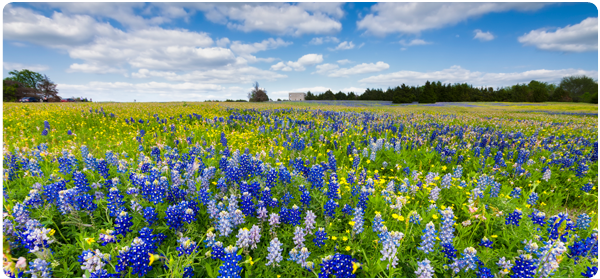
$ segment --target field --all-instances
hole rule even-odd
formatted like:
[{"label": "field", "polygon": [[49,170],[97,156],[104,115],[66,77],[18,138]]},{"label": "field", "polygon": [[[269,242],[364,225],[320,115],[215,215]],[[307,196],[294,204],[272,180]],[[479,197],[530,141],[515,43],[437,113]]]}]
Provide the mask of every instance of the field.
[{"label": "field", "polygon": [[598,271],[598,105],[577,104],[451,103],[428,106],[314,101],[258,104],[242,103],[122,103],[4,104],[3,121],[3,246],[5,274],[15,277],[422,277],[590,277]]}]

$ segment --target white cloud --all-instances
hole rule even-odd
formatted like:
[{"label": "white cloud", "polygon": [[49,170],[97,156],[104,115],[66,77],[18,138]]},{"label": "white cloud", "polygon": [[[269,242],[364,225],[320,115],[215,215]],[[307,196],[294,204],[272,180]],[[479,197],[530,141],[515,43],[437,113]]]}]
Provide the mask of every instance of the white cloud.
[{"label": "white cloud", "polygon": [[278,73],[249,66],[228,66],[220,69],[213,69],[201,71],[194,71],[183,74],[178,74],[174,72],[166,71],[153,71],[146,69],[140,69],[136,72],[132,73],[131,76],[135,78],[163,78],[170,81],[211,83],[215,84],[232,83],[242,84],[244,83],[249,84],[257,80],[261,80],[272,81],[288,77]]},{"label": "white cloud", "polygon": [[226,47],[231,43],[229,39],[227,38],[221,38],[216,41],[216,45],[220,47]]},{"label": "white cloud", "polygon": [[532,45],[539,49],[553,51],[575,52],[598,51],[598,18],[590,17],[577,24],[573,25],[568,25],[562,28],[558,28],[554,31],[549,31],[545,29],[540,29],[534,30],[518,38],[519,42],[525,45]]},{"label": "white cloud", "polygon": [[340,40],[335,37],[329,36],[325,37],[316,37],[312,39],[309,43],[309,44],[316,45],[320,45],[324,43],[335,42],[333,43],[338,43],[339,41]]},{"label": "white cloud", "polygon": [[72,73],[72,72],[95,73],[101,74],[112,73],[119,73],[124,74],[127,72],[123,69],[113,68],[109,66],[104,65],[92,64],[83,64],[75,63],[70,65],[69,69],[67,69],[67,72]]},{"label": "white cloud", "polygon": [[209,99],[216,99],[223,100],[228,98],[235,99],[246,98],[246,94],[248,90],[237,86],[229,87],[213,84],[199,83],[192,83],[188,82],[182,83],[149,82],[145,83],[113,82],[90,82],[86,84],[58,84],[57,87],[61,96],[65,97],[78,96],[90,97],[95,101],[121,101],[130,102],[134,100],[153,101],[201,101]]},{"label": "white cloud", "polygon": [[114,36],[118,31],[107,23],[99,23],[89,16],[83,15],[68,16],[61,13],[54,12],[50,18],[27,9],[18,7],[13,7],[9,4],[4,9],[3,14],[4,20],[3,27],[5,40],[11,40],[24,41],[39,45],[50,47],[66,47],[84,44],[91,42],[97,36]]},{"label": "white cloud", "polygon": [[292,44],[292,42],[287,42],[279,38],[276,39],[270,38],[259,43],[248,44],[244,44],[239,41],[235,41],[231,44],[230,49],[237,54],[249,54],[270,49],[274,49],[280,47],[284,47]]},{"label": "white cloud", "polygon": [[341,42],[337,47],[333,48],[329,48],[329,50],[333,51],[340,50],[349,50],[354,48],[355,46],[353,42],[352,41],[348,42],[349,41],[343,41],[345,42]]},{"label": "white cloud", "polygon": [[489,32],[484,32],[481,30],[479,29],[475,29],[477,30],[474,30],[475,35],[473,39],[478,39],[481,41],[490,41],[494,39],[496,37],[488,31]]},{"label": "white cloud", "polygon": [[323,61],[323,56],[320,54],[306,54],[300,58],[296,61],[288,61],[287,63],[281,62],[271,66],[271,70],[282,71],[304,71],[306,66],[308,66],[320,63]]},{"label": "white cloud", "polygon": [[336,65],[332,64],[326,64],[318,65],[317,68],[318,70],[314,73],[325,74],[329,77],[346,77],[352,75],[368,73],[377,72],[385,70],[389,68],[389,64],[380,61],[376,63],[362,63],[350,68],[340,68]]},{"label": "white cloud", "polygon": [[337,63],[341,65],[352,63],[353,62],[348,59],[344,59],[342,60],[338,60]]},{"label": "white cloud", "polygon": [[580,75],[584,75],[596,78],[598,77],[598,71],[592,71],[577,69],[571,69],[549,70],[543,69],[509,73],[495,73],[473,72],[456,65],[440,71],[425,72],[407,71],[400,71],[388,74],[384,74],[368,77],[361,80],[358,82],[365,83],[375,84],[379,86],[387,85],[392,86],[399,85],[403,83],[410,85],[421,85],[428,81],[440,81],[443,83],[468,83],[474,86],[510,86],[519,83],[528,83],[532,80],[553,83],[559,83],[563,76]]},{"label": "white cloud", "polygon": [[502,12],[511,10],[524,11],[532,11],[542,8],[547,3],[474,3],[427,3],[423,2],[401,3],[386,2],[374,4],[371,8],[371,13],[365,16],[356,23],[359,30],[364,29],[366,33],[378,36],[383,36],[393,33],[400,33],[417,34],[424,30],[440,28],[458,23],[471,18],[494,12]]},{"label": "white cloud", "polygon": [[409,42],[407,42],[404,40],[400,40],[399,43],[404,46],[408,46],[423,45],[431,44],[431,42],[427,42],[421,39],[414,39]]},{"label": "white cloud", "polygon": [[337,19],[343,18],[344,12],[342,8],[343,3],[339,3],[331,2],[330,3],[324,2],[301,2],[297,4],[299,7],[303,8],[307,11],[315,13],[322,13],[327,14]]},{"label": "white cloud", "polygon": [[342,26],[338,19],[342,10],[334,7],[340,6],[344,3],[327,4],[315,3],[300,4],[294,5],[286,3],[271,3],[267,4],[241,3],[225,3],[221,4],[205,3],[190,4],[186,2],[185,6],[192,6],[204,12],[207,19],[213,22],[225,24],[230,28],[240,30],[245,32],[258,31],[262,31],[280,35],[293,35],[297,36],[305,34],[329,34],[339,32]]},{"label": "white cloud", "polygon": [[37,64],[33,65],[27,65],[19,63],[7,62],[3,62],[3,68],[8,71],[16,70],[19,71],[25,69],[27,69],[31,71],[38,72],[45,71],[49,69],[49,67],[50,66]]}]

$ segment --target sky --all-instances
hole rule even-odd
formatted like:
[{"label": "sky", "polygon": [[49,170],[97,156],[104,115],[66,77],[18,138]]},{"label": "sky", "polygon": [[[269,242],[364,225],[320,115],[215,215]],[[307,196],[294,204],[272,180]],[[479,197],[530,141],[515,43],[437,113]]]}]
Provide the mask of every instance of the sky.
[{"label": "sky", "polygon": [[503,87],[535,80],[557,84],[565,76],[586,75],[598,80],[598,9],[592,3],[391,3],[332,3],[328,2],[268,3],[55,3],[8,3],[3,10],[3,77],[9,77],[8,71],[26,69],[45,74],[56,84],[61,97],[88,97],[94,101],[151,102],[245,99],[256,81],[272,99],[288,99],[288,92],[306,92],[321,93],[327,90],[361,93],[367,88],[388,88],[403,84],[421,86],[428,80],[446,83],[468,83],[478,87]]}]

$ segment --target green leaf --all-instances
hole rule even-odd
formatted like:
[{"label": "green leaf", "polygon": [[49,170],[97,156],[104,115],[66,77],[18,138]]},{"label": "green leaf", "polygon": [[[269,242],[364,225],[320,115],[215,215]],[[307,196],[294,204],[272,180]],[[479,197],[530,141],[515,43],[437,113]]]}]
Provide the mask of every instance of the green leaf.
[{"label": "green leaf", "polygon": [[205,263],[205,265],[207,272],[209,276],[209,277],[213,278],[215,277],[213,273],[213,271],[211,267],[208,263]]}]

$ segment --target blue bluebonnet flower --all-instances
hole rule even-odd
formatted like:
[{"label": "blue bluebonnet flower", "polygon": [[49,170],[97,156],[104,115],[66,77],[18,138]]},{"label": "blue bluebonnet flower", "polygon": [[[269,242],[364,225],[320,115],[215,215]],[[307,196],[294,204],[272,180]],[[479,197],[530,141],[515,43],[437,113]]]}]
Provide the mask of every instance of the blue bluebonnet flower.
[{"label": "blue bluebonnet flower", "polygon": [[341,211],[345,215],[352,215],[354,210],[349,204],[345,204]]},{"label": "blue bluebonnet flower", "polygon": [[24,199],[23,203],[27,206],[31,208],[38,208],[43,205],[43,201],[41,196],[38,190],[34,189],[32,189],[31,191],[30,189],[29,195]]},{"label": "blue bluebonnet flower", "polygon": [[418,278],[432,278],[434,274],[434,270],[430,263],[430,262],[426,257],[423,261],[417,262],[417,269],[415,272]]},{"label": "blue bluebonnet flower", "polygon": [[589,170],[589,166],[586,164],[584,160],[582,160],[578,162],[576,170],[576,177],[577,177],[581,178],[585,176]]},{"label": "blue bluebonnet flower", "polygon": [[373,231],[374,232],[380,232],[383,226],[383,220],[380,213],[378,212],[376,212],[373,221],[372,225]]},{"label": "blue bluebonnet flower", "polygon": [[219,278],[239,278],[242,270],[242,266],[241,268],[238,263],[242,259],[242,255],[237,255],[238,248],[231,245],[224,249],[226,254],[223,259],[223,263],[219,269]]},{"label": "blue bluebonnet flower", "polygon": [[466,247],[468,248],[465,248],[462,254],[463,258],[461,260],[461,268],[464,268],[465,272],[470,270],[474,270],[476,269],[476,265],[479,260],[477,256],[476,257],[477,251],[475,248],[471,247]]},{"label": "blue bluebonnet flower", "polygon": [[590,182],[588,183],[587,183],[583,186],[582,186],[581,190],[587,193],[591,191],[594,185]]},{"label": "blue bluebonnet flower", "polygon": [[580,257],[591,257],[593,256],[589,253],[597,247],[597,240],[594,236],[590,236],[590,237],[582,239],[581,241],[574,241],[573,245],[569,246],[570,252],[568,255],[569,258],[573,258],[576,265],[580,259]]},{"label": "blue bluebonnet flower", "polygon": [[269,255],[265,258],[269,261],[267,261],[266,266],[267,266],[271,265],[272,267],[279,266],[279,263],[283,258],[281,254],[283,250],[282,245],[282,244],[278,239],[276,236],[275,238],[270,241],[270,245],[268,248]]},{"label": "blue bluebonnet flower", "polygon": [[26,168],[29,172],[31,176],[35,176],[42,177],[44,176],[44,174],[37,160],[32,158],[31,158],[28,163]]},{"label": "blue bluebonnet flower", "polygon": [[327,234],[324,229],[324,228],[320,227],[315,233],[315,237],[313,240],[314,244],[318,247],[321,248],[325,243],[326,238],[327,240]]},{"label": "blue bluebonnet flower", "polygon": [[303,267],[307,267],[307,261],[306,261],[310,255],[310,253],[306,247],[302,247],[299,252],[296,258],[296,263],[300,264]]},{"label": "blue bluebonnet flower", "polygon": [[327,201],[324,206],[325,214],[329,217],[333,219],[336,213],[335,211],[339,206],[339,204],[333,200],[331,199]]},{"label": "blue bluebonnet flower", "polygon": [[323,180],[324,176],[322,167],[319,165],[313,165],[310,170],[308,179],[311,184],[311,188],[316,188],[320,190],[323,186],[324,181]]},{"label": "blue bluebonnet flower", "polygon": [[543,212],[536,209],[533,209],[533,212],[527,217],[530,217],[533,223],[538,225],[542,227],[544,227],[546,222],[545,220],[546,214]]},{"label": "blue bluebonnet flower", "polygon": [[591,217],[585,213],[581,213],[577,218],[576,224],[576,228],[580,230],[586,230],[589,228],[591,220]]},{"label": "blue bluebonnet flower", "polygon": [[352,226],[353,231],[353,235],[357,235],[363,232],[364,228],[363,229],[364,221],[364,216],[363,209],[359,207],[356,207],[352,221],[354,222]]},{"label": "blue bluebonnet flower", "polygon": [[219,218],[218,222],[217,229],[219,232],[220,236],[229,236],[229,235],[233,230],[233,223],[232,225],[230,214],[226,211],[221,211],[219,214]]},{"label": "blue bluebonnet flower", "polygon": [[519,226],[519,222],[522,216],[522,211],[518,209],[515,209],[513,213],[509,213],[509,214],[506,219],[506,225],[514,225]]},{"label": "blue bluebonnet flower", "polygon": [[252,200],[252,196],[247,192],[243,192],[241,200],[241,203],[242,211],[246,217],[253,216],[255,215],[255,206],[253,201]]},{"label": "blue bluebonnet flower", "polygon": [[521,193],[522,191],[520,187],[517,187],[513,188],[513,189],[510,194],[509,194],[511,198],[516,199],[520,198],[521,197]]},{"label": "blue bluebonnet flower", "polygon": [[509,261],[511,260],[506,260],[505,257],[501,257],[497,263],[496,264],[500,269],[499,274],[501,274],[503,276],[508,275],[511,270],[513,266],[513,264]]},{"label": "blue bluebonnet flower", "polygon": [[[21,242],[25,248],[29,249],[29,252],[32,253],[43,250],[49,247],[49,244],[53,243],[55,240],[49,237],[50,229],[41,227],[38,223],[37,225],[28,225],[20,235]],[[27,223],[30,224],[30,222]]]},{"label": "blue bluebonnet flower", "polygon": [[96,210],[97,206],[93,201],[94,199],[91,195],[87,194],[80,194],[76,196],[75,195],[74,204],[76,209],[78,210],[82,210],[87,211],[90,213]]},{"label": "blue bluebonnet flower", "polygon": [[312,231],[314,228],[316,216],[311,210],[308,210],[306,213],[304,225],[305,225],[305,229],[306,231],[309,235],[312,234]]},{"label": "blue bluebonnet flower", "polygon": [[596,266],[592,266],[590,267],[586,267],[586,271],[582,272],[581,275],[585,277],[590,278],[594,277],[597,273],[598,271],[598,267]]},{"label": "blue bluebonnet flower", "polygon": [[82,270],[87,270],[91,272],[96,272],[101,270],[110,260],[110,255],[101,253],[97,248],[95,251],[88,249],[81,254],[78,258]]},{"label": "blue bluebonnet flower", "polygon": [[478,266],[476,274],[478,278],[494,278],[494,275],[492,275],[491,270],[484,265],[480,260],[478,263]]},{"label": "blue bluebonnet flower", "polygon": [[481,240],[479,244],[479,246],[487,247],[488,248],[492,248],[493,242],[486,237],[484,236]]},{"label": "blue bluebonnet flower", "polygon": [[237,209],[230,215],[231,217],[231,221],[232,225],[237,227],[245,222],[245,218],[244,215],[241,210]]},{"label": "blue bluebonnet flower", "polygon": [[215,241],[215,234],[211,231],[213,230],[209,230],[206,235],[206,237],[204,241],[202,242],[205,242],[205,246],[206,248],[211,247],[214,245]]},{"label": "blue bluebonnet flower", "polygon": [[562,241],[549,241],[543,243],[547,244],[539,250],[541,255],[539,264],[541,269],[537,272],[541,277],[545,278],[549,277],[553,275],[555,270],[559,267],[559,258],[567,249]]},{"label": "blue bluebonnet flower", "polygon": [[250,247],[251,249],[255,249],[257,248],[257,244],[260,242],[261,234],[261,229],[259,226],[255,225],[253,225],[250,230],[249,233]]},{"label": "blue bluebonnet flower", "polygon": [[184,213],[179,205],[175,205],[170,205],[165,212],[166,216],[165,217],[166,223],[169,227],[170,229],[174,230],[178,230],[183,227],[183,217]]},{"label": "blue bluebonnet flower", "polygon": [[514,267],[512,269],[513,275],[512,273],[511,278],[532,278],[535,274],[538,267],[538,260],[532,257],[531,254],[520,254],[515,261]]},{"label": "blue bluebonnet flower", "polygon": [[435,226],[433,222],[429,222],[426,226],[426,227],[423,231],[421,246],[416,249],[422,250],[426,255],[427,253],[434,251],[433,247],[435,244],[435,240],[437,231],[435,230]]},{"label": "blue bluebonnet flower", "polygon": [[420,215],[415,211],[412,211],[410,214],[409,221],[410,223],[415,224],[420,224],[420,222],[422,219]]},{"label": "blue bluebonnet flower", "polygon": [[187,255],[191,255],[197,247],[196,242],[191,240],[189,237],[183,237],[178,240],[179,246],[175,249],[179,252],[178,256],[181,256],[185,254]]},{"label": "blue bluebonnet flower", "polygon": [[539,198],[538,194],[534,192],[532,192],[529,197],[528,196],[527,202],[529,205],[534,206],[537,202]]},{"label": "blue bluebonnet flower", "polygon": [[143,214],[144,220],[149,224],[147,225],[151,225],[158,220],[158,215],[154,208],[150,206],[145,208],[144,209]]},{"label": "blue bluebonnet flower", "polygon": [[121,240],[117,240],[115,231],[108,229],[110,230],[106,230],[99,234],[99,238],[98,243],[100,243],[101,246],[104,246],[108,244],[109,243],[115,243],[120,241]]},{"label": "blue bluebonnet flower", "polygon": [[188,266],[184,268],[183,278],[194,278],[194,272],[193,267],[189,266]]},{"label": "blue bluebonnet flower", "polygon": [[397,256],[397,250],[399,247],[402,239],[404,235],[402,233],[394,231],[392,232],[388,232],[387,226],[383,226],[380,233],[378,234],[381,239],[382,246],[382,250],[380,251],[382,255],[381,261],[390,261],[387,265],[387,269],[391,267],[396,267],[398,259]]},{"label": "blue bluebonnet flower", "polygon": [[550,180],[551,178],[551,171],[548,167],[543,173],[542,180],[546,181],[546,182]]},{"label": "blue bluebonnet flower", "polygon": [[243,228],[238,230],[236,246],[239,246],[239,248],[244,249],[248,248],[250,247],[250,243],[251,241],[249,235],[249,231],[247,228]]},{"label": "blue bluebonnet flower", "polygon": [[454,220],[454,214],[452,208],[448,207],[447,208],[443,210],[439,210],[442,218],[442,225],[440,229],[440,235],[441,245],[448,244],[452,244],[454,237],[454,227],[453,227],[455,223]]},{"label": "blue bluebonnet flower", "polygon": [[321,272],[318,274],[320,278],[327,278],[333,276],[337,278],[355,278],[356,276],[355,271],[360,267],[360,263],[350,255],[346,255],[338,253],[334,255],[330,255],[322,259],[321,267]]},{"label": "blue bluebonnet flower", "polygon": [[115,187],[111,187],[109,191],[107,198],[108,203],[107,207],[109,208],[111,218],[112,217],[117,217],[120,213],[121,211],[125,210],[124,204],[123,197],[119,192],[119,190]]},{"label": "blue bluebonnet flower", "polygon": [[131,222],[132,218],[125,210],[124,210],[119,213],[119,214],[115,221],[115,233],[118,234],[122,235],[124,238],[128,232],[132,232],[131,231],[130,227],[134,224]]},{"label": "blue bluebonnet flower", "polygon": [[131,266],[131,274],[139,276],[145,276],[152,268],[150,262],[150,258],[153,251],[154,253],[154,245],[143,240],[142,238],[137,237],[132,241],[131,246],[126,246],[122,248],[119,252],[118,259],[118,263],[115,267],[115,271],[120,272],[126,271]]},{"label": "blue bluebonnet flower", "polygon": [[225,251],[222,242],[218,241],[214,243],[213,247],[212,245],[211,258],[214,259],[220,259],[222,260],[225,256]]},{"label": "blue bluebonnet flower", "polygon": [[38,258],[33,261],[29,263],[30,269],[24,273],[26,273],[31,274],[32,278],[51,278],[52,276],[52,269],[50,263],[42,259]]},{"label": "blue bluebonnet flower", "polygon": [[304,228],[297,226],[295,228],[293,240],[296,248],[299,248],[304,247],[304,244],[306,233],[304,229]]},{"label": "blue bluebonnet flower", "polygon": [[284,185],[287,184],[291,183],[291,176],[289,172],[286,167],[283,164],[279,166],[279,179]]}]

